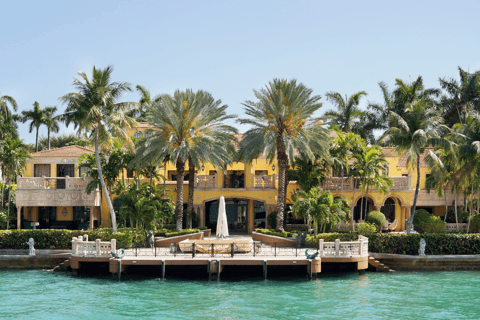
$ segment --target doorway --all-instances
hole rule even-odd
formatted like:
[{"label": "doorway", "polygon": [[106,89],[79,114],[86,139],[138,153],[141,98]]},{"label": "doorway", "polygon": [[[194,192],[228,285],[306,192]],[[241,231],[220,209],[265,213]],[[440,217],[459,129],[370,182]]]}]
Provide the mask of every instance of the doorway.
[{"label": "doorway", "polygon": [[47,229],[49,228],[55,223],[56,219],[56,207],[38,207],[39,228],[42,229]]},{"label": "doorway", "polygon": [[[228,228],[230,234],[248,234],[248,200],[232,199],[225,199],[226,211]],[[213,235],[216,231],[216,227],[218,216],[218,209],[219,203],[218,199],[213,201],[210,201],[205,204],[206,208],[206,226],[212,230]]]},{"label": "doorway", "polygon": [[[73,164],[58,164],[57,167],[57,177],[64,177],[68,176],[71,177],[75,177],[74,166]],[[57,182],[57,189],[65,189],[66,184],[64,179],[58,179]]]}]

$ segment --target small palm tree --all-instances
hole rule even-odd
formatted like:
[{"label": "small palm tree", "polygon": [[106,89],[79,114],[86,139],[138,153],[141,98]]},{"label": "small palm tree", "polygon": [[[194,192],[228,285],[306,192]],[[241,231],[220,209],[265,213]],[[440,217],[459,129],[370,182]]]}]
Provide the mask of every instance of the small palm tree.
[{"label": "small palm tree", "polygon": [[[79,134],[87,132],[95,144],[95,155],[99,180],[104,194],[109,195],[104,179],[100,162],[100,155],[99,148],[102,146],[110,146],[115,138],[119,139],[128,144],[133,144],[126,130],[136,125],[136,121],[124,114],[134,105],[129,102],[119,102],[117,101],[124,93],[132,91],[130,83],[124,82],[111,82],[113,67],[109,66],[103,69],[98,69],[94,66],[92,71],[92,75],[90,79],[84,72],[78,71],[80,79],[74,79],[73,84],[77,91],[60,97],[59,100],[68,104],[64,116],[67,127],[72,121]],[[105,197],[110,213],[114,233],[117,232],[117,226],[115,212],[109,196]]]},{"label": "small palm tree", "polygon": [[275,79],[264,88],[259,91],[253,90],[257,101],[248,101],[244,103],[246,114],[251,117],[247,119],[239,119],[239,123],[253,126],[243,136],[237,158],[250,163],[263,152],[268,160],[273,161],[276,157],[279,167],[277,213],[277,231],[283,231],[283,224],[286,199],[286,174],[289,166],[293,164],[295,152],[298,151],[304,158],[314,161],[317,155],[325,159],[329,159],[329,142],[330,138],[320,119],[314,118],[313,114],[323,105],[319,101],[321,96],[312,96],[313,90],[295,80]]},{"label": "small palm tree", "polygon": [[301,191],[297,194],[301,197],[297,198],[293,206],[295,214],[300,217],[306,217],[313,220],[316,235],[320,226],[321,232],[326,232],[327,226],[334,226],[337,222],[346,221],[346,216],[348,213],[348,206],[347,201],[344,197],[334,198],[330,192],[328,191],[323,192],[322,188],[316,187],[307,192]]},{"label": "small palm tree", "polygon": [[61,117],[62,116],[54,115],[57,111],[57,106],[52,106],[54,107],[46,107],[44,111],[45,111],[45,115],[43,123],[47,128],[48,132],[47,136],[48,146],[48,150],[50,150],[50,134],[51,132],[58,133],[59,131],[59,124],[58,124]]},{"label": "small palm tree", "polygon": [[[136,161],[143,161],[149,163],[162,164],[167,158],[176,165],[177,173],[176,226],[177,230],[182,230],[183,210],[183,185],[186,161],[191,166],[198,168],[204,163],[211,163],[219,170],[232,161],[231,155],[234,149],[233,143],[234,139],[233,134],[238,131],[231,126],[225,125],[224,121],[234,117],[226,114],[227,105],[221,105],[221,100],[215,100],[210,93],[200,90],[196,92],[189,90],[184,91],[176,90],[173,96],[163,95],[152,103],[151,108],[147,109],[147,121],[155,128],[150,136],[140,142],[136,152]],[[193,185],[188,188],[194,189]]]},{"label": "small palm tree", "polygon": [[443,137],[449,130],[443,123],[443,119],[439,116],[436,108],[432,101],[426,98],[421,99],[407,105],[403,117],[394,112],[391,112],[392,121],[392,125],[381,140],[382,143],[393,146],[397,155],[407,157],[407,162],[411,167],[412,171],[416,165],[417,179],[411,217],[407,220],[407,234],[412,230],[413,221],[415,213],[420,183],[420,157],[428,146],[439,146],[447,149],[451,149],[451,145],[447,139]]},{"label": "small palm tree", "polygon": [[337,111],[329,111],[324,114],[324,118],[330,120],[330,124],[338,127],[341,131],[346,132],[352,132],[352,129],[354,129],[356,121],[357,121],[366,113],[359,109],[359,104],[362,97],[367,95],[366,91],[362,91],[354,94],[349,97],[345,94],[345,100],[340,93],[336,92],[329,92],[326,94],[327,100],[330,100],[336,106]]},{"label": "small palm tree", "polygon": [[35,151],[38,152],[39,129],[39,127],[45,123],[46,113],[45,109],[42,109],[37,101],[35,101],[33,105],[33,109],[29,110],[26,110],[22,111],[22,122],[24,123],[30,120],[31,120],[29,127],[29,133],[31,133],[35,127],[36,129],[36,136]]}]

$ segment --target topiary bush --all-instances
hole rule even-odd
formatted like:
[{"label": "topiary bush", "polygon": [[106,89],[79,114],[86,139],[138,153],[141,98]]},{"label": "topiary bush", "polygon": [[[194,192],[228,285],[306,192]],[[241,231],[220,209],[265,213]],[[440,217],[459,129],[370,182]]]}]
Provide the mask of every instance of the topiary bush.
[{"label": "topiary bush", "polygon": [[357,226],[357,230],[358,234],[364,235],[368,234],[375,233],[378,229],[377,225],[372,223],[366,222],[365,223],[361,223]]},{"label": "topiary bush", "polygon": [[415,210],[415,214],[413,224],[417,232],[424,233],[441,233],[445,232],[445,223],[442,219],[431,214],[427,211],[423,209]]},{"label": "topiary bush", "polygon": [[378,211],[372,211],[368,213],[366,218],[366,222],[372,224],[376,226],[376,230],[381,230],[381,227],[386,223],[386,219],[384,214]]}]

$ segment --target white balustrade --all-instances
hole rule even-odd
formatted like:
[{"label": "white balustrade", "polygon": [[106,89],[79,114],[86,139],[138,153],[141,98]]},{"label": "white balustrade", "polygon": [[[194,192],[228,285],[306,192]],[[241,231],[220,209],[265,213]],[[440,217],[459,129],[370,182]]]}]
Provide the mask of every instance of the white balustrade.
[{"label": "white balustrade", "polygon": [[455,223],[446,223],[445,227],[445,231],[448,232],[467,232],[468,224],[466,223],[458,223],[458,231],[457,228],[457,224]]},{"label": "white balustrade", "polygon": [[359,241],[349,241],[351,242],[337,240],[336,238],[335,242],[326,242],[322,239],[319,240],[319,257],[361,257],[368,256],[368,238],[363,236],[359,236]]},{"label": "white balustrade", "polygon": [[[72,256],[89,257],[110,257],[110,252],[116,252],[116,239],[112,239],[110,242],[104,241],[99,240],[101,239],[96,239],[96,241],[87,241],[89,236],[83,237],[81,236],[72,238]],[[87,238],[87,240],[84,241],[84,238]]]},{"label": "white balustrade", "polygon": [[253,177],[252,175],[253,181],[253,188],[275,188],[275,183],[276,175],[254,175]]},{"label": "white balustrade", "polygon": [[[88,184],[93,179],[89,178],[85,179],[78,177],[70,177],[22,177],[18,178],[18,190],[52,189],[73,190],[84,190]],[[64,181],[63,187],[59,188],[58,184],[59,180]]]}]

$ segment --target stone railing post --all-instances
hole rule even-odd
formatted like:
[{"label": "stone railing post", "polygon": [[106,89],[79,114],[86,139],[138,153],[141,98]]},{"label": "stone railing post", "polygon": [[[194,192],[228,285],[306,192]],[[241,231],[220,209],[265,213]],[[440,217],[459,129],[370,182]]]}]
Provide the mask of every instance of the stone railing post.
[{"label": "stone railing post", "polygon": [[96,256],[100,256],[101,254],[101,241],[100,239],[96,239]]},{"label": "stone railing post", "polygon": [[74,255],[74,256],[78,254],[77,239],[78,241],[77,237],[73,237],[72,240],[72,255]]},{"label": "stone railing post", "polygon": [[65,189],[69,189],[69,178],[71,178],[67,175],[65,178]]},{"label": "stone railing post", "polygon": [[83,241],[83,236],[79,236],[77,237],[78,241]]},{"label": "stone railing post", "polygon": [[363,244],[364,240],[363,239],[359,237],[359,255],[362,256],[363,256]]},{"label": "stone railing post", "polygon": [[335,256],[339,256],[340,245],[340,241],[341,240],[337,239],[335,241]]},{"label": "stone railing post", "polygon": [[111,242],[111,252],[116,252],[116,239],[112,239]]},{"label": "stone railing post", "polygon": [[47,189],[47,181],[45,176],[43,174],[42,179],[42,187],[43,189]]},{"label": "stone railing post", "polygon": [[324,254],[324,239],[320,239],[319,242],[319,255],[321,258]]}]

